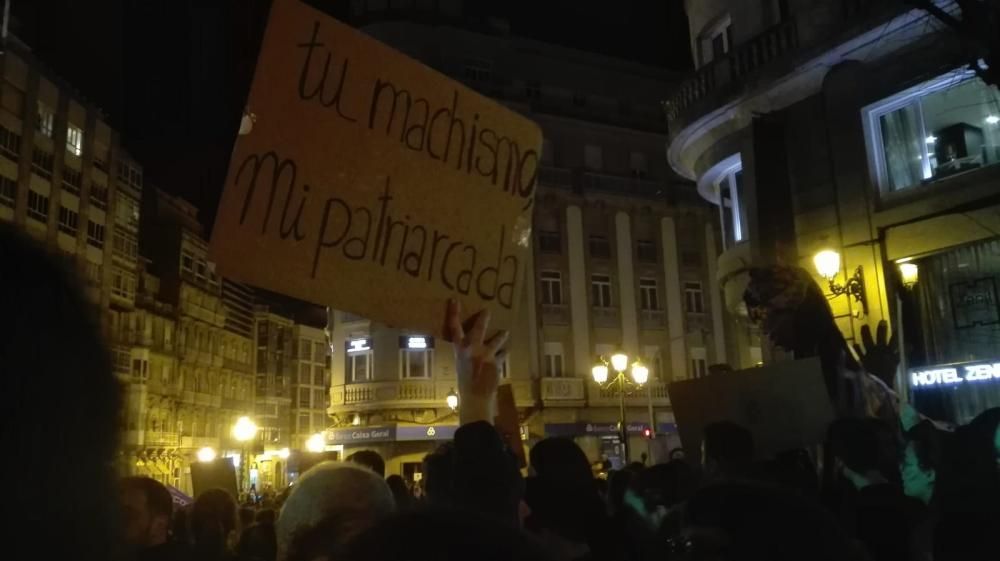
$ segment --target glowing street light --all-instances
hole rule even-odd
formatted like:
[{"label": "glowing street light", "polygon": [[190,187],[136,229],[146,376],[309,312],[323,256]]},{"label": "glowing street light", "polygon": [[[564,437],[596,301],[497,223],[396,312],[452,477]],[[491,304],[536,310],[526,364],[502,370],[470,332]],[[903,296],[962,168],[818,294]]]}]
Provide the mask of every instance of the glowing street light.
[{"label": "glowing street light", "polygon": [[240,442],[247,442],[253,439],[256,435],[258,428],[256,424],[247,416],[242,416],[236,422],[232,430],[233,437]]},{"label": "glowing street light", "polygon": [[446,403],[449,408],[453,411],[457,410],[458,405],[459,401],[459,397],[453,388],[452,388],[446,396]]},{"label": "glowing street light", "polygon": [[319,453],[325,451],[326,443],[323,433],[314,433],[306,442],[306,450],[313,453]]},{"label": "glowing street light", "polygon": [[207,463],[211,462],[215,460],[217,455],[215,450],[210,447],[203,447],[197,451],[196,456],[198,461],[203,463]]}]

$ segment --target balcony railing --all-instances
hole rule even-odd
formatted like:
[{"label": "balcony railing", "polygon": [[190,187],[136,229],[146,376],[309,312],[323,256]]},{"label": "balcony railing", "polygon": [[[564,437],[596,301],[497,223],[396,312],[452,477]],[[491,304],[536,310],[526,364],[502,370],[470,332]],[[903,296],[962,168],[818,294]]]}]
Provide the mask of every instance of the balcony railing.
[{"label": "balcony railing", "polygon": [[332,406],[363,406],[367,404],[395,404],[417,405],[435,407],[444,405],[446,396],[455,386],[455,382],[428,380],[401,380],[382,382],[356,383],[334,386],[331,392]]},{"label": "balcony railing", "polygon": [[542,320],[544,324],[555,325],[565,325],[569,324],[570,318],[570,314],[568,306],[564,304],[542,304]]},{"label": "balcony railing", "polygon": [[593,307],[591,315],[595,327],[611,328],[620,327],[620,324],[618,308],[610,307]]},{"label": "balcony railing", "polygon": [[663,310],[640,310],[640,324],[643,329],[661,329],[665,327],[665,314]]},{"label": "balcony railing", "polygon": [[711,94],[720,91],[732,92],[742,86],[746,78],[756,72],[762,67],[798,46],[797,28],[794,20],[788,20],[770,28],[743,44],[738,46],[727,55],[700,67],[690,78],[683,82],[674,94],[664,102],[667,120],[672,123],[685,111]]},{"label": "balcony railing", "polygon": [[175,447],[179,445],[179,437],[178,433],[172,432],[150,432],[146,431],[143,438],[145,446],[154,446]]},{"label": "balcony railing", "polygon": [[[653,381],[644,386],[627,389],[625,399],[627,405],[632,406],[647,405],[651,397],[654,406],[669,404],[669,396],[667,390],[667,382]],[[591,405],[605,405],[618,402],[619,398],[617,385],[606,388],[595,385],[590,401]]]},{"label": "balcony railing", "polygon": [[568,377],[563,378],[541,378],[541,391],[543,402],[564,401],[581,401],[585,399],[584,388],[584,380],[580,378]]}]

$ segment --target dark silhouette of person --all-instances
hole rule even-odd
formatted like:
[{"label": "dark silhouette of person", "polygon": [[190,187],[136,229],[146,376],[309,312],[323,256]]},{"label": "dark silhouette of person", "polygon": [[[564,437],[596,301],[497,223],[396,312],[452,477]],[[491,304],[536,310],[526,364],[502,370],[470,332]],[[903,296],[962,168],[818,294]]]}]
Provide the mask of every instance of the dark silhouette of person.
[{"label": "dark silhouette of person", "polygon": [[239,528],[237,504],[234,498],[223,489],[211,489],[197,497],[191,511],[190,528],[194,553],[192,558],[198,561],[227,561],[234,558],[233,547]]},{"label": "dark silhouette of person", "polygon": [[173,513],[173,499],[166,487],[159,482],[147,477],[127,477],[122,480],[120,497],[123,523],[123,537],[131,558],[140,561],[161,561],[186,560],[191,552],[185,543],[171,539],[170,532]]},{"label": "dark silhouette of person", "polygon": [[0,327],[0,356],[2,360],[0,390],[6,404],[0,443],[19,460],[3,462],[5,522],[3,543],[28,550],[23,557],[8,549],[7,558],[58,559],[117,559],[122,555],[117,475],[114,469],[121,428],[122,397],[119,383],[113,375],[109,356],[95,313],[98,307],[79,290],[86,285],[70,267],[70,260],[50,254],[44,247],[5,224],[0,224],[0,309],[4,315]]},{"label": "dark silhouette of person", "polygon": [[403,510],[411,508],[413,505],[414,499],[404,479],[398,475],[391,475],[386,478],[386,482],[392,492],[396,505],[397,510]]},{"label": "dark silhouette of person", "polygon": [[362,450],[350,454],[346,459],[351,462],[367,467],[383,478],[385,478],[385,463],[380,454],[372,450]]}]

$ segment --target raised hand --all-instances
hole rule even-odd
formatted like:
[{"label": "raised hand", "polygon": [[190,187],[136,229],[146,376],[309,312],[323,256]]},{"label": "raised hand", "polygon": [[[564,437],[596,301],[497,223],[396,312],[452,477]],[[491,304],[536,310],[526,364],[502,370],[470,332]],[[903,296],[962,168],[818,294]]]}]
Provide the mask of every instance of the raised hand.
[{"label": "raised hand", "polygon": [[501,331],[486,340],[485,335],[489,325],[489,312],[484,310],[470,317],[463,323],[461,316],[461,305],[453,299],[447,303],[445,322],[445,339],[453,344],[459,396],[459,416],[462,424],[483,420],[492,423],[495,416],[496,393],[499,382],[499,373],[496,366],[497,354],[506,342],[509,333]]},{"label": "raised hand", "polygon": [[896,336],[888,337],[888,323],[884,320],[880,320],[877,326],[876,337],[873,339],[870,327],[864,324],[861,328],[861,336],[864,346],[864,350],[858,343],[853,344],[853,348],[866,371],[876,376],[888,386],[893,389],[898,365],[900,360],[896,342]]}]

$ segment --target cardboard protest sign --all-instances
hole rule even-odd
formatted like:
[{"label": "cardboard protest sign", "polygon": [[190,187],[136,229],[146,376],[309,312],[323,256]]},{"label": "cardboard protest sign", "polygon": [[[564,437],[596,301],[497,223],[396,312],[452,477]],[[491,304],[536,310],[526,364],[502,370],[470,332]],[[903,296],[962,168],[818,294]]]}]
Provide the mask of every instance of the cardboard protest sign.
[{"label": "cardboard protest sign", "polygon": [[747,428],[753,433],[756,453],[759,457],[790,449],[807,447],[823,442],[828,424],[835,418],[824,382],[819,359],[810,359],[783,362],[736,372],[714,374],[707,377],[671,383],[668,389],[681,440],[689,455],[699,451],[704,427],[713,422],[728,420]]},{"label": "cardboard protest sign", "polygon": [[250,131],[237,139],[211,242],[210,254],[223,276],[398,326],[440,335],[440,318],[446,299],[454,296],[468,312],[490,308],[493,327],[506,328],[512,321],[528,254],[532,211],[542,135],[536,124],[297,0],[276,0],[272,7],[248,102],[254,121]]}]

